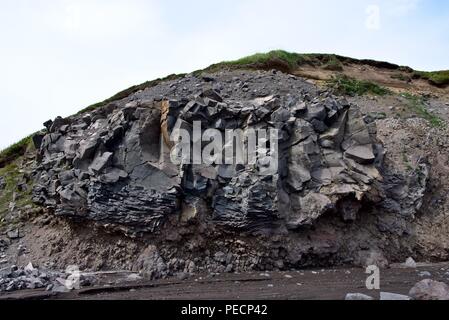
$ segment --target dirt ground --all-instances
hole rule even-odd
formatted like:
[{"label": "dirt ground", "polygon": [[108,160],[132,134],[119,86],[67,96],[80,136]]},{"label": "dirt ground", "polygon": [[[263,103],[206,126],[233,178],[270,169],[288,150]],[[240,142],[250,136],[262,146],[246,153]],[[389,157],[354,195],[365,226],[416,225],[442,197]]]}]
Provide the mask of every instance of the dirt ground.
[{"label": "dirt ground", "polygon": [[372,291],[366,289],[366,280],[368,276],[363,269],[341,269],[311,270],[269,273],[227,274],[202,277],[198,275],[184,281],[176,279],[157,281],[140,281],[117,284],[116,279],[112,280],[110,284],[105,284],[68,293],[55,294],[40,290],[26,290],[0,296],[0,300],[17,299],[98,300],[343,300],[348,293],[363,293],[379,299],[380,291],[406,295],[417,282],[427,278],[439,281],[449,281],[449,263],[428,265],[421,265],[416,269],[409,269],[398,266],[389,269],[381,270],[380,279],[381,289]]},{"label": "dirt ground", "polygon": [[[427,80],[419,79],[412,79],[412,77],[409,73],[400,71],[380,68],[364,65],[345,64],[342,71],[333,71],[311,66],[304,66],[294,71],[295,75],[315,80],[319,82],[328,80],[339,73],[355,79],[373,82],[382,86],[386,87],[394,92],[409,92],[417,94],[432,94],[447,98],[449,95],[449,87],[437,87],[430,84]],[[397,79],[398,75],[401,79]]]}]

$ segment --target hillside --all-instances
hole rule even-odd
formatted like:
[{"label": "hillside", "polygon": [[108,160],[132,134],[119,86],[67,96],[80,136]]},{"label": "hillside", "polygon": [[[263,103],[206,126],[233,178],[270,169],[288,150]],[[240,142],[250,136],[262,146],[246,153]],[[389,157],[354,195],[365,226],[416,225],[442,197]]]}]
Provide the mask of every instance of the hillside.
[{"label": "hillside", "polygon": [[[411,257],[422,262],[439,262],[449,260],[449,234],[447,189],[448,167],[449,76],[447,71],[422,72],[388,63],[321,54],[297,54],[276,51],[214,65],[187,75],[174,75],[132,87],[64,119],[60,117],[45,123],[45,129],[0,152],[0,267],[14,265],[24,266],[30,262],[44,269],[63,269],[73,263],[83,270],[128,270],[152,279],[189,275],[295,269],[319,267],[378,265],[384,267]],[[267,151],[255,164],[175,163],[170,161],[170,136],[177,129],[183,128],[191,132],[195,122],[201,122],[202,130],[262,130],[277,129],[280,133],[276,170],[268,173],[266,162],[273,153]],[[29,285],[13,281],[0,290],[14,290]]]},{"label": "hillside", "polygon": [[[320,84],[331,86],[336,83],[335,79],[345,79],[345,77],[385,87],[398,92],[410,92],[423,95],[433,93],[444,96],[449,95],[449,70],[429,72],[418,71],[411,68],[390,63],[372,60],[362,60],[331,54],[298,54],[279,50],[261,54],[257,54],[233,61],[227,61],[212,65],[204,69],[193,72],[196,76],[220,70],[269,70],[273,69],[313,80]],[[122,99],[134,93],[162,82],[182,78],[185,74],[174,74],[161,79],[152,80],[126,89],[101,102],[96,103],[81,110],[79,114],[86,112],[105,105],[111,102]],[[32,140],[28,137],[0,152],[0,167],[4,167],[7,163],[12,161],[18,155],[22,155],[25,151],[26,147]],[[362,89],[362,92],[354,92],[357,94],[369,92]],[[351,95],[354,88],[347,88]]]}]

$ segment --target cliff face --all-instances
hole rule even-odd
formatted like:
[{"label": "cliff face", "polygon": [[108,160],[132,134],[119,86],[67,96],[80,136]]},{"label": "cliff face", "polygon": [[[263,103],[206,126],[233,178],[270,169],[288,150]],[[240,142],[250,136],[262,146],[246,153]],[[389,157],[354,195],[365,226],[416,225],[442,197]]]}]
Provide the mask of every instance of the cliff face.
[{"label": "cliff face", "polygon": [[[172,94],[162,91],[163,99],[160,103],[148,97],[134,97],[131,102],[123,101],[86,115],[67,120],[60,119],[47,123],[47,133],[43,136],[39,151],[41,164],[37,170],[34,198],[36,202],[54,210],[56,215],[92,220],[101,223],[127,227],[135,231],[153,232],[162,226],[168,215],[177,215],[182,219],[192,219],[200,209],[200,204],[209,212],[211,221],[227,228],[250,230],[283,226],[293,230],[305,225],[311,225],[325,213],[340,214],[345,221],[355,220],[364,200],[375,203],[380,201],[378,186],[381,176],[375,164],[380,167],[382,163],[382,146],[375,141],[376,128],[374,123],[366,123],[357,107],[329,94],[306,89],[303,82],[283,74],[259,74],[255,83],[265,86],[267,91],[262,94],[253,94],[254,88],[246,84],[248,95],[235,94],[231,92],[234,83],[225,83],[218,89],[216,84],[202,82],[194,94]],[[263,161],[270,154],[259,154],[254,163],[206,164],[201,161],[175,164],[170,157],[171,142],[166,139],[178,128],[185,128],[193,140],[194,123],[201,124],[201,134],[212,127],[225,137],[227,130],[278,130],[278,152],[275,156],[277,167],[268,174],[264,173]],[[225,155],[226,140],[221,144]],[[196,156],[191,152],[189,161]]]},{"label": "cliff face", "polygon": [[[38,151],[37,166],[33,173],[33,201],[58,216],[70,218],[82,224],[91,221],[98,225],[144,239],[164,252],[163,257],[152,247],[152,260],[165,261],[174,256],[207,258],[197,264],[213,270],[230,267],[235,270],[262,269],[277,266],[295,266],[354,262],[365,263],[380,248],[408,233],[410,223],[421,206],[427,185],[429,167],[420,160],[417,171],[407,175],[384,165],[384,147],[378,139],[375,119],[363,115],[359,107],[314,86],[304,80],[278,72],[247,71],[243,72],[221,72],[205,77],[187,76],[179,80],[168,81],[136,93],[87,114],[46,122],[46,131],[34,138]],[[169,138],[177,129],[185,129],[195,141],[193,129],[199,122],[202,135],[210,128],[225,134],[226,130],[278,130],[277,152],[260,147],[255,163],[212,164],[173,163],[169,153],[174,144]],[[228,258],[208,259],[218,246],[227,246]],[[185,241],[192,241],[194,249],[180,254],[176,248]],[[267,157],[275,158],[277,165],[274,170],[267,172]],[[169,267],[153,267],[162,272]],[[192,160],[194,152],[185,160]],[[227,147],[224,140],[221,151]],[[233,243],[225,245],[228,238]]]}]

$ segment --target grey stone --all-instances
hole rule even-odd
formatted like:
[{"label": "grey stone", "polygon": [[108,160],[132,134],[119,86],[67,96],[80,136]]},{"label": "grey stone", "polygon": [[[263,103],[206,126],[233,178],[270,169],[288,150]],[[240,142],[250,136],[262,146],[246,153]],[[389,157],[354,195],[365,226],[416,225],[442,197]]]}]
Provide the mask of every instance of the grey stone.
[{"label": "grey stone", "polygon": [[18,228],[12,230],[7,232],[7,234],[8,238],[12,240],[19,239],[20,237],[20,232]]},{"label": "grey stone", "polygon": [[412,300],[411,297],[404,295],[392,293],[386,292],[381,292],[380,295],[380,300],[385,301],[405,301]]},{"label": "grey stone", "polygon": [[307,111],[307,104],[303,101],[299,101],[301,102],[296,103],[294,107],[292,108],[292,112],[296,117],[300,116],[305,112]]},{"label": "grey stone", "polygon": [[366,145],[364,146],[356,146],[352,147],[347,150],[346,149],[345,155],[353,159],[359,163],[364,164],[369,164],[374,162],[375,158],[375,156],[373,150],[372,145]]},{"label": "grey stone", "polygon": [[208,89],[204,91],[203,91],[201,95],[202,97],[209,98],[218,102],[223,102],[223,99],[217,91],[213,89]]},{"label": "grey stone", "polygon": [[369,301],[374,300],[374,298],[370,296],[364,294],[358,293],[348,293],[345,298],[345,300],[350,301],[362,301],[364,300]]},{"label": "grey stone", "polygon": [[423,271],[418,274],[420,277],[430,277],[433,275],[429,272],[427,271]]},{"label": "grey stone", "polygon": [[113,153],[109,152],[106,152],[101,155],[97,156],[89,167],[89,171],[90,170],[95,173],[99,173],[103,171],[110,163],[111,159],[112,161]]},{"label": "grey stone", "polygon": [[414,259],[410,257],[409,257],[404,264],[404,266],[408,268],[415,269],[417,268],[417,265]]},{"label": "grey stone", "polygon": [[428,279],[419,282],[411,289],[409,294],[413,299],[418,300],[449,300],[449,287],[447,284]]},{"label": "grey stone", "polygon": [[308,121],[317,120],[321,122],[325,120],[327,116],[326,108],[323,105],[319,104],[313,104],[311,105],[310,105],[307,111],[307,112],[306,120]]},{"label": "grey stone", "polygon": [[104,183],[111,184],[117,183],[120,179],[125,179],[128,177],[128,173],[126,171],[116,168],[109,168],[104,174],[100,176],[100,181]]},{"label": "grey stone", "polygon": [[85,115],[83,115],[82,120],[88,125],[90,125],[92,123],[92,119],[91,115],[87,114]]},{"label": "grey stone", "polygon": [[43,126],[48,130],[46,131],[50,131],[51,125],[52,127],[53,121],[51,120],[46,120],[48,121],[44,122]]},{"label": "grey stone", "polygon": [[45,133],[41,132],[37,133],[32,136],[33,143],[36,149],[39,150],[42,144],[42,142],[45,136]]},{"label": "grey stone", "polygon": [[62,126],[67,124],[67,120],[63,119],[62,117],[58,116],[53,122],[49,130],[51,132],[57,132]]}]

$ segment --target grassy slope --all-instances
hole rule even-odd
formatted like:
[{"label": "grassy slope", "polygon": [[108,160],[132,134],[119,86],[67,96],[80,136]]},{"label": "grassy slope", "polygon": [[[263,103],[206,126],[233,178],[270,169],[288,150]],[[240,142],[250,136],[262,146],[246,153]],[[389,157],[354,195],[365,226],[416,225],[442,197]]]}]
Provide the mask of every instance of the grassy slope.
[{"label": "grassy slope", "polygon": [[416,77],[428,80],[431,84],[438,86],[445,86],[449,85],[449,69],[444,71],[425,72],[419,71],[415,71],[415,77]]},{"label": "grassy slope", "polygon": [[[233,61],[226,61],[212,65],[202,70],[195,71],[194,74],[200,75],[206,72],[211,72],[218,71],[222,69],[258,69],[265,70],[276,69],[288,73],[290,73],[302,65],[308,65],[317,67],[321,67],[327,70],[340,71],[345,63],[366,65],[409,73],[415,78],[427,79],[432,85],[441,86],[445,86],[449,84],[449,71],[422,72],[414,70],[408,67],[400,66],[386,62],[382,62],[371,60],[359,60],[343,56],[328,54],[306,54],[292,53],[281,50],[276,50],[266,53],[259,53]],[[383,95],[387,93],[385,89],[375,84],[364,81],[359,81],[355,79],[343,78],[336,78],[328,84],[335,87],[341,94],[363,94],[367,93]],[[106,105],[111,102],[125,98],[131,94],[156,85],[164,81],[172,80],[183,77],[184,73],[177,75],[171,75],[162,79],[158,79],[130,87],[101,102],[89,106],[81,110],[78,114],[85,113]],[[24,154],[31,140],[30,136],[0,152],[0,168],[5,166]]]},{"label": "grassy slope", "polygon": [[352,96],[369,94],[383,96],[391,93],[391,91],[387,89],[372,82],[366,81],[362,81],[348,77],[344,75],[337,75],[328,81],[328,86],[334,89],[336,93],[343,95],[347,95]]},{"label": "grassy slope", "polygon": [[[20,161],[20,156],[17,160],[11,163],[0,169],[0,176],[3,177],[5,184],[4,189],[0,191],[0,228],[4,225],[5,221],[3,220],[8,213],[9,209],[9,205],[13,198],[14,193],[15,195],[15,200],[16,208],[22,208],[28,205],[33,206],[32,198],[32,182],[30,181],[28,182],[26,190],[19,191],[17,187],[21,180],[21,176],[18,164],[16,163]],[[7,223],[11,224],[12,220]]]},{"label": "grassy slope", "polygon": [[24,155],[27,149],[30,145],[32,140],[32,135],[30,135],[0,152],[0,168],[2,168],[6,166],[10,163],[14,161],[21,156]]}]

